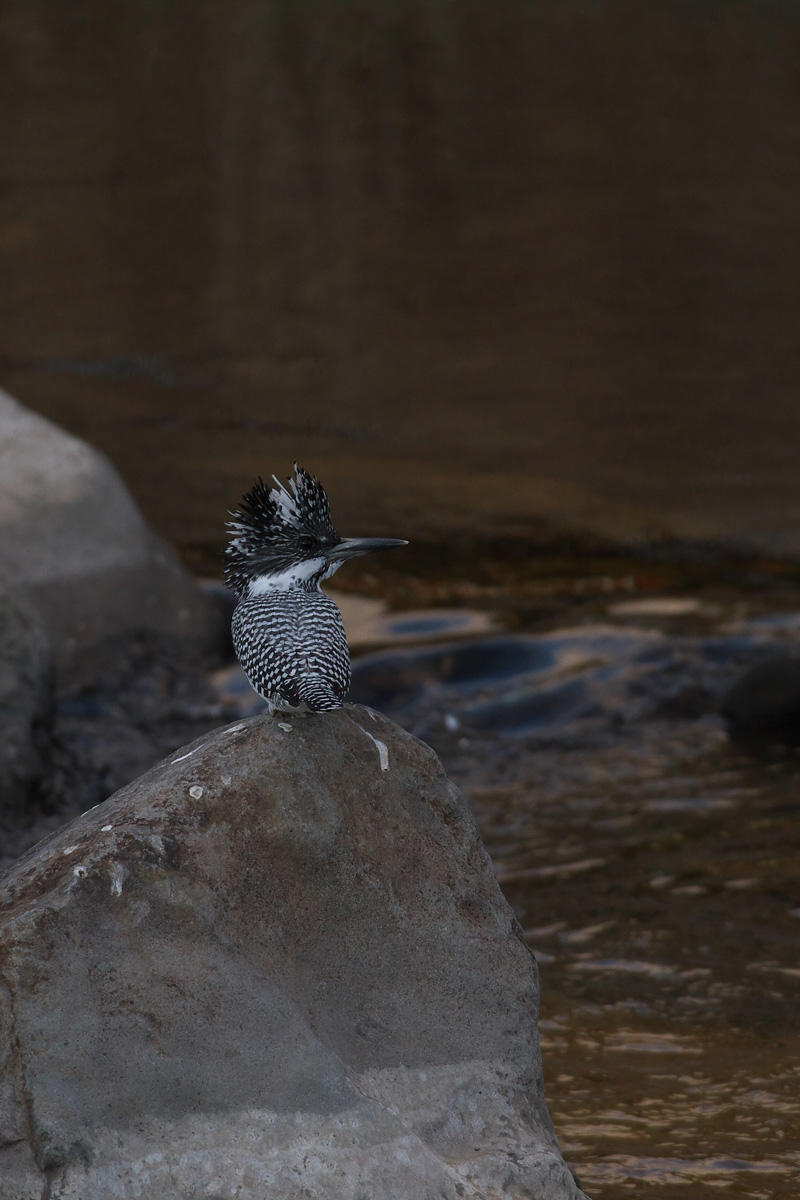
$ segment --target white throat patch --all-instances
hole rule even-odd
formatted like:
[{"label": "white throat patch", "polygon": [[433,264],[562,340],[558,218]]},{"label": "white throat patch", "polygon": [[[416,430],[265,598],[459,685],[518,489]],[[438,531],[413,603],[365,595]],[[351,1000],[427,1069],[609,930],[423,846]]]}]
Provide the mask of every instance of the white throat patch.
[{"label": "white throat patch", "polygon": [[307,583],[316,576],[321,575],[327,562],[324,556],[299,563],[281,572],[276,572],[260,576],[250,581],[247,594],[251,597],[261,595],[274,590],[289,590]]}]

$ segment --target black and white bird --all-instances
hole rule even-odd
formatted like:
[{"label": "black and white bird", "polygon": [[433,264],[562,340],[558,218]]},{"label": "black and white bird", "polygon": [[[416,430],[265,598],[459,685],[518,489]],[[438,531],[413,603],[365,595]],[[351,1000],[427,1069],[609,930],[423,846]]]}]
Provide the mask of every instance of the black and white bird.
[{"label": "black and white bird", "polygon": [[275,486],[268,486],[259,478],[234,512],[228,526],[230,540],[225,553],[225,580],[239,598],[232,619],[233,643],[237,657],[255,690],[268,701],[270,712],[321,712],[341,708],[350,686],[350,658],[342,619],[338,607],[321,589],[321,582],[330,577],[347,559],[371,551],[406,545],[404,540],[383,538],[341,538],[332,523],[327,495],[317,479],[296,465],[288,489],[273,476]]}]

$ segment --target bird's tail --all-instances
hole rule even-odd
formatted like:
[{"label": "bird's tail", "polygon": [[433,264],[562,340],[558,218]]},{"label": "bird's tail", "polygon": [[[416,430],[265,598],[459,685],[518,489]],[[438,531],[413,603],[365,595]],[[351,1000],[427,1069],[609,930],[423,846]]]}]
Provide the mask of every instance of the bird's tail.
[{"label": "bird's tail", "polygon": [[331,711],[342,707],[343,701],[343,696],[337,693],[328,681],[317,675],[310,675],[300,681],[298,687],[300,701],[306,705],[310,711],[317,712]]}]

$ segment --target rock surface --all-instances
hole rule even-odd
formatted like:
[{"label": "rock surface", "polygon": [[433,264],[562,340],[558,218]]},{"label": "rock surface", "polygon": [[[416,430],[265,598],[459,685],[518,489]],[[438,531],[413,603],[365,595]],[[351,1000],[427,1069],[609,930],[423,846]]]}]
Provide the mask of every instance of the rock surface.
[{"label": "rock surface", "polygon": [[16,402],[0,390],[0,576],[34,604],[50,636],[58,665],[70,665],[91,649],[135,631],[153,631],[206,645],[219,636],[219,617],[214,606],[185,573],[170,549],[151,533],[114,467],[102,454]]},{"label": "rock surface", "polygon": [[454,1200],[458,1197],[524,1197],[530,1200],[580,1200],[582,1194],[561,1158],[544,1099],[537,1031],[538,988],[535,965],[499,888],[466,803],[429,748],[370,710],[349,706],[335,713],[281,723],[265,716],[218,730],[163,763],[37,847],[5,876],[0,942],[3,1076],[0,1092],[0,1169],[4,1200],[219,1197],[343,1200]]},{"label": "rock surface", "polygon": [[26,612],[0,586],[0,829],[10,814],[20,810],[36,789],[43,773],[49,746],[48,728],[52,707],[52,678],[50,649],[45,634],[32,613]]}]

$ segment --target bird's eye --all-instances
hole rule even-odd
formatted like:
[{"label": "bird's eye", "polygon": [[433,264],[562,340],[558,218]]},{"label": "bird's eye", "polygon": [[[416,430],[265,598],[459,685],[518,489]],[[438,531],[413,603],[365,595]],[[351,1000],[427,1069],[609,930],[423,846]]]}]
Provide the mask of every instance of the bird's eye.
[{"label": "bird's eye", "polygon": [[299,549],[304,552],[310,551],[313,547],[313,539],[307,535],[301,535],[298,540]]}]

